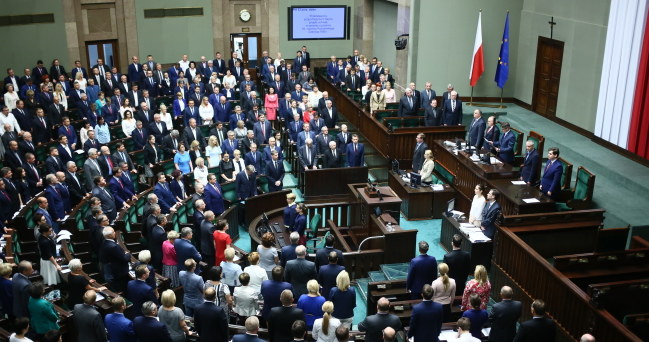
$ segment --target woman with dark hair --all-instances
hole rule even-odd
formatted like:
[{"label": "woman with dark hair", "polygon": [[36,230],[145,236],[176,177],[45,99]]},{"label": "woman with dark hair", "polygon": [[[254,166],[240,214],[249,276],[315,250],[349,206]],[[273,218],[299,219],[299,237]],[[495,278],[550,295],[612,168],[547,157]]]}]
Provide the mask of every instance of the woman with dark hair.
[{"label": "woman with dark hair", "polygon": [[297,217],[296,215],[295,221],[292,228],[292,231],[296,231],[300,235],[300,239],[297,245],[305,245],[306,241],[306,237],[305,233],[306,227],[306,211],[307,209],[305,203],[299,203],[296,207]]},{"label": "woman with dark hair", "polygon": [[40,224],[39,231],[41,235],[38,239],[38,245],[40,253],[40,272],[46,285],[56,285],[61,281],[58,273],[61,269],[55,258],[56,254],[56,244],[52,236],[53,232],[52,227],[45,223],[46,224]]},{"label": "woman with dark hair", "polygon": [[173,178],[169,185],[170,190],[178,202],[182,201],[186,196],[185,185],[183,180],[183,176],[182,172],[178,170],[174,170],[171,174],[172,178]]},{"label": "woman with dark hair", "polygon": [[229,225],[225,219],[218,220],[213,233],[215,251],[216,259],[215,265],[220,265],[222,261],[225,261],[225,250],[231,247],[232,243],[232,240],[230,236],[227,232],[229,229]]},{"label": "woman with dark hair", "polygon": [[259,253],[260,259],[259,265],[265,270],[269,280],[272,276],[272,270],[275,266],[279,265],[279,259],[277,249],[273,245],[275,241],[274,233],[268,232],[262,236],[262,244],[257,246],[257,252]]},{"label": "woman with dark hair", "polygon": [[26,179],[26,170],[21,167],[16,167],[15,172],[14,183],[19,193],[21,206],[26,205],[28,201],[32,198],[30,189],[28,183]]},{"label": "woman with dark hair", "polygon": [[232,160],[230,159],[230,155],[226,152],[222,154],[222,159],[220,163],[221,173],[221,178],[220,183],[228,182],[234,180],[234,174],[233,176],[234,168],[234,164]]},{"label": "woman with dark hair", "polygon": [[210,287],[214,288],[216,293],[216,305],[222,307],[225,311],[227,313],[232,305],[232,297],[230,292],[229,287],[221,282],[222,274],[222,268],[219,266],[214,266],[209,269],[207,276],[208,280],[204,283],[204,290]]},{"label": "woman with dark hair", "polygon": [[147,142],[144,148],[145,175],[148,179],[150,185],[153,185],[154,180],[153,177],[154,175],[152,170],[154,166],[160,162],[163,158],[162,151],[156,143],[156,139],[154,135],[149,135]]},{"label": "woman with dark hair", "polygon": [[25,317],[20,317],[15,320],[14,324],[14,328],[15,332],[10,335],[9,340],[11,342],[33,342],[32,340],[26,337],[26,335],[29,330],[30,326],[30,322],[29,318]]},{"label": "woman with dark hair", "polygon": [[186,150],[186,145],[182,142],[178,144],[178,152],[174,156],[174,164],[177,170],[180,170],[183,174],[187,174],[193,171],[193,169],[189,153]]},{"label": "woman with dark hair", "polygon": [[[34,283],[31,287],[28,308],[31,318],[31,325],[35,333],[40,337],[50,330],[56,330],[60,329],[57,323],[59,317],[52,303],[43,298],[44,292],[44,287],[42,283]],[[37,340],[41,340],[41,338],[37,338]]]}]

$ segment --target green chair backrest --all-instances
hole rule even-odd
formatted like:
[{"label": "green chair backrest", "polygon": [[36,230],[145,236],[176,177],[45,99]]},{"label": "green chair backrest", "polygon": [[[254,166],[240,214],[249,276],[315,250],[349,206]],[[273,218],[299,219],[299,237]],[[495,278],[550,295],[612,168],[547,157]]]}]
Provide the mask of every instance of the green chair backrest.
[{"label": "green chair backrest", "polygon": [[386,117],[394,116],[395,114],[394,112],[388,111],[376,111],[375,113],[376,119],[380,122]]},{"label": "green chair backrest", "polygon": [[397,102],[393,103],[387,103],[386,105],[386,109],[398,109],[399,105],[399,103]]},{"label": "green chair backrest", "polygon": [[319,213],[315,213],[309,222],[309,228],[311,232],[313,237],[317,236],[317,231],[321,223],[321,216]]},{"label": "green chair backrest", "polygon": [[234,182],[229,182],[222,184],[222,186],[223,198],[233,203],[237,202],[238,198],[236,190],[236,183]]},{"label": "green chair backrest", "polygon": [[[203,137],[208,138],[209,136],[210,126],[208,125],[201,125],[199,127],[203,136]],[[204,143],[203,141],[202,143]]]},{"label": "green chair backrest", "polygon": [[591,178],[595,177],[583,168],[581,166],[577,172],[575,187],[574,195],[573,196],[573,200],[584,200],[588,199],[589,193],[592,193],[592,189],[590,189]]},{"label": "green chair backrest", "polygon": [[261,189],[263,193],[267,193],[269,192],[268,179],[266,176],[261,176],[257,177],[257,186],[261,187]]},{"label": "green chair backrest", "polygon": [[515,139],[514,148],[513,146],[514,153],[516,153],[523,147],[519,146],[519,135],[522,134],[512,129],[509,131],[514,134]]},{"label": "green chair backrest", "polygon": [[386,127],[390,127],[390,125],[391,125],[393,129],[400,128],[402,124],[402,122],[401,118],[387,118],[383,120]]},{"label": "green chair backrest", "polygon": [[454,184],[455,176],[443,166],[440,162],[436,161],[434,165],[434,169],[436,173],[440,176],[440,180],[445,183],[448,184]]},{"label": "green chair backrest", "polygon": [[406,118],[408,119],[404,119],[404,127],[418,127],[420,124],[420,118]]}]

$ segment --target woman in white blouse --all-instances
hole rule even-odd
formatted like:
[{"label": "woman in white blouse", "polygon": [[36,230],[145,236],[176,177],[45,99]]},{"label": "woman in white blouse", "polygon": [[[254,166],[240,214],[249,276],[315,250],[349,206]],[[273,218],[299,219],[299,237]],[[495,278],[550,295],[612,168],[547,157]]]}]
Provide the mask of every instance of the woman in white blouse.
[{"label": "woman in white blouse", "polygon": [[282,61],[284,61],[284,58],[283,60],[281,52],[277,52],[277,56],[273,63],[275,67],[276,71],[279,66],[280,66]]},{"label": "woman in white blouse", "polygon": [[223,83],[224,85],[230,87],[228,88],[234,89],[236,86],[237,82],[236,77],[232,75],[230,69],[226,70],[226,74],[223,78]]},{"label": "woman in white blouse", "polygon": [[239,275],[238,279],[241,286],[235,287],[233,292],[234,302],[233,311],[244,320],[248,317],[256,315],[259,309],[259,305],[258,305],[260,293],[253,287],[249,285],[251,276],[245,272]]},{"label": "woman in white blouse", "polygon": [[4,100],[5,106],[7,106],[10,111],[16,108],[16,103],[19,99],[19,97],[17,93],[14,88],[13,84],[7,84],[6,89],[8,90],[7,91],[4,95]]},{"label": "woman in white blouse", "polygon": [[383,92],[385,96],[385,102],[388,103],[395,103],[397,102],[395,90],[391,88],[391,83],[386,81],[385,86],[385,90],[384,88]]},{"label": "woman in white blouse", "polygon": [[241,152],[237,149],[235,149],[233,153],[234,154],[234,158],[232,160],[234,167],[233,177],[236,177],[237,174],[245,169],[245,163],[243,159],[242,157],[241,159]]},{"label": "woman in white blouse", "polygon": [[200,182],[204,187],[207,183],[208,169],[205,165],[204,159],[202,157],[198,157],[197,159],[196,157],[196,165],[193,172],[194,174],[194,180]]},{"label": "woman in white blouse", "polygon": [[75,78],[74,83],[78,83],[79,85],[79,89],[83,90],[85,92],[87,82],[83,77],[83,76],[82,72],[77,72],[77,75],[76,73]]},{"label": "woman in white blouse", "polygon": [[134,108],[130,106],[130,100],[127,98],[125,98],[122,103],[122,105],[119,110],[120,115],[121,119],[124,119],[124,115],[126,111],[130,111],[132,113],[134,112]]},{"label": "woman in white blouse", "polygon": [[323,97],[322,93],[317,86],[316,86],[312,88],[312,92],[310,92],[308,97],[310,106],[314,108],[317,108],[319,103],[319,99]]},{"label": "woman in white blouse", "polygon": [[208,97],[203,97],[201,103],[199,107],[199,114],[202,120],[203,125],[211,125],[213,121],[214,114],[214,110],[212,106],[209,102],[209,101]]},{"label": "woman in white blouse", "polygon": [[59,104],[63,105],[66,111],[68,108],[68,104],[67,97],[63,88],[61,84],[57,83],[54,88],[53,98],[54,97],[58,97],[60,101]]},{"label": "woman in white blouse", "polygon": [[486,201],[486,200],[483,194],[485,188],[482,184],[477,184],[474,189],[475,194],[471,206],[469,218],[469,222],[479,227],[481,223],[482,218],[482,214]]},{"label": "woman in white blouse", "polygon": [[319,318],[314,321],[313,326],[312,335],[316,342],[337,342],[335,331],[341,324],[340,320],[331,316],[334,310],[334,304],[330,301],[326,301],[322,306],[323,318]]},{"label": "woman in white blouse", "polygon": [[209,163],[209,167],[218,167],[221,159],[222,151],[219,145],[218,140],[216,136],[213,135],[209,137],[207,146],[205,152],[206,157]]},{"label": "woman in white blouse", "polygon": [[248,259],[250,265],[244,268],[244,272],[250,274],[250,281],[249,285],[256,290],[256,292],[260,293],[261,285],[264,280],[268,280],[268,276],[265,269],[259,265],[260,257],[259,253],[255,251],[249,254]]},{"label": "woman in white blouse", "polygon": [[426,150],[424,154],[424,162],[420,171],[421,179],[422,183],[432,184],[432,173],[434,170],[434,157],[432,151],[433,150]]},{"label": "woman in white blouse", "polygon": [[160,112],[159,114],[162,122],[165,122],[168,130],[170,131],[173,130],[173,121],[172,114],[168,113],[166,105],[162,104],[159,106]]},{"label": "woman in white blouse", "polygon": [[136,126],[136,121],[133,117],[132,111],[128,110],[127,109],[124,113],[124,118],[122,121],[122,129],[126,137],[130,137],[132,132],[135,130]]}]

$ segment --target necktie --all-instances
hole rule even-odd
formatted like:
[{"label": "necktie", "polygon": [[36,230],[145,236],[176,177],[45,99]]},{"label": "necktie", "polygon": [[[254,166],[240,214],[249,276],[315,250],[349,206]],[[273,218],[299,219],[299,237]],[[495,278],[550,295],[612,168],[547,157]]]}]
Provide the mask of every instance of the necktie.
[{"label": "necktie", "polygon": [[455,102],[453,99],[452,104],[452,111],[455,111]]},{"label": "necktie", "polygon": [[334,158],[336,158],[336,154],[335,149],[332,149],[332,153]]},{"label": "necktie", "polygon": [[545,170],[546,173],[547,171],[551,165],[552,163],[552,161],[548,161],[550,162],[547,162]]},{"label": "necktie", "polygon": [[274,168],[277,169],[278,168],[277,161],[274,161]]},{"label": "necktie", "polygon": [[11,200],[7,193],[3,190],[2,192],[4,196],[5,196],[7,200],[11,202]]},{"label": "necktie", "polygon": [[304,147],[306,148],[306,153],[308,164],[310,165],[311,163],[310,150],[308,146]]},{"label": "necktie", "polygon": [[357,144],[354,144],[354,152],[357,152]]},{"label": "necktie", "polygon": [[262,129],[262,137],[265,138],[265,126],[264,124],[260,125],[263,127],[261,127]]},{"label": "necktie", "polygon": [[58,73],[60,74],[60,70],[59,66],[56,66],[57,72]]},{"label": "necktie", "polygon": [[409,95],[408,100],[410,108],[414,107],[413,106],[412,101],[412,99]]},{"label": "necktie", "polygon": [[253,158],[253,162],[256,163],[256,153],[251,153]]},{"label": "necktie", "polygon": [[120,152],[121,156],[123,161],[126,162],[127,160],[125,156],[124,152]]}]

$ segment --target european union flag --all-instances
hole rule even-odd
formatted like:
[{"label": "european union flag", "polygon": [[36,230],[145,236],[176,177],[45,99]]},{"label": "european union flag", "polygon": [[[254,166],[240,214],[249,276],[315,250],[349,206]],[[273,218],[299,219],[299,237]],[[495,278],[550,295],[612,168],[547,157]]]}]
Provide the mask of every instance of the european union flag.
[{"label": "european union flag", "polygon": [[503,35],[498,62],[497,68],[495,76],[495,81],[498,87],[503,88],[505,84],[508,79],[509,67],[509,13],[508,11],[506,18]]}]

